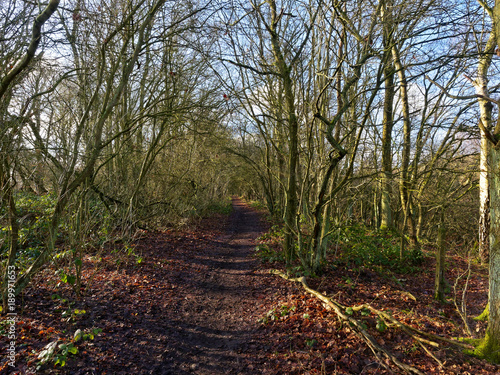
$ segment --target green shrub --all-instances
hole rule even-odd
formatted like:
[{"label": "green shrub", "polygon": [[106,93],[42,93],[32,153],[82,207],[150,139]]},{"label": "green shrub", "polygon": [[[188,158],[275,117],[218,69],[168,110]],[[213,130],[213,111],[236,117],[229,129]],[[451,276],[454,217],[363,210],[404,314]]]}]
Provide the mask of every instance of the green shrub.
[{"label": "green shrub", "polygon": [[269,230],[257,238],[258,241],[276,243],[281,243],[284,238],[284,228],[280,225],[273,225]]},{"label": "green shrub", "polygon": [[[57,229],[57,239],[56,258],[60,261],[67,259],[71,262],[81,262],[82,254],[75,252],[76,247],[99,247],[108,240],[114,224],[114,219],[99,198],[92,194],[88,194],[85,203],[85,212],[80,217],[78,211],[79,205],[78,196],[71,200]],[[50,235],[49,230],[57,199],[56,195],[52,194],[38,195],[27,192],[20,191],[15,193],[15,199],[18,217],[19,231],[19,245],[16,264],[22,272],[43,250]],[[0,255],[4,257],[7,253],[9,227],[4,216],[0,233]],[[76,224],[78,217],[82,219],[77,231]],[[75,253],[73,257],[68,256],[70,250]]]},{"label": "green shrub", "polygon": [[249,205],[253,208],[259,210],[266,210],[267,208],[267,206],[263,203],[259,201],[257,201],[253,200],[249,202]]},{"label": "green shrub", "polygon": [[[16,192],[14,196],[18,215],[19,235],[18,265],[22,270],[25,264],[39,255],[44,245],[49,232],[50,220],[56,204],[56,199],[54,195],[48,194],[39,196],[35,194],[27,192]],[[7,252],[9,232],[10,228],[6,222],[2,222],[2,229],[0,232],[1,255],[5,256]],[[2,220],[6,220],[5,216]]]}]

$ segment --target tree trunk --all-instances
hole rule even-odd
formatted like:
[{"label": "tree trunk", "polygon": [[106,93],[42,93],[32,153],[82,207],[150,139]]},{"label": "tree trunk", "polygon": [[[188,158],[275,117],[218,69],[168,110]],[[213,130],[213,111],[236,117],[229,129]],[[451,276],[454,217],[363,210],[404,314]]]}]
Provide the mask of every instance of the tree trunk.
[{"label": "tree trunk", "polygon": [[[490,197],[489,196],[489,177],[488,154],[489,142],[483,129],[480,129],[481,139],[480,155],[479,194],[480,203],[479,218],[479,235],[478,242],[479,256],[482,263],[486,263],[488,259],[489,247],[489,229],[490,225],[489,212]],[[488,71],[491,64],[493,54],[496,47],[496,43],[495,32],[491,32],[485,47],[484,53],[480,56],[478,63],[478,73],[474,85],[477,93],[479,97],[478,101],[480,110],[480,118],[484,127],[489,131],[492,129],[492,111],[493,107],[492,103],[481,97],[489,97],[488,82]]]},{"label": "tree trunk", "polygon": [[385,86],[384,109],[382,145],[382,169],[381,190],[380,229],[386,229],[393,226],[391,203],[392,162],[392,141],[393,119],[394,82],[394,78],[392,65],[385,68]]},{"label": "tree trunk", "polygon": [[489,252],[490,213],[490,205],[488,159],[488,141],[482,131],[481,133],[480,171],[479,190],[480,207],[479,208],[479,227],[478,250],[481,263],[485,264],[488,262]]},{"label": "tree trunk", "polygon": [[384,82],[385,86],[384,93],[383,122],[382,147],[382,168],[381,191],[381,208],[380,212],[381,216],[380,229],[385,229],[393,227],[393,222],[391,204],[391,188],[393,176],[392,173],[392,134],[394,123],[394,99],[395,95],[394,78],[395,71],[393,61],[392,51],[393,43],[393,31],[394,26],[391,13],[392,1],[388,1],[381,7],[381,17],[384,22],[383,39],[384,51]]},{"label": "tree trunk", "polygon": [[443,206],[440,210],[440,220],[439,224],[437,240],[436,261],[435,283],[434,298],[439,301],[444,302],[445,298],[445,289],[446,285],[445,272],[445,253],[446,255],[445,242],[446,229],[445,224],[445,209]]},{"label": "tree trunk", "polygon": [[379,222],[380,224],[379,215],[379,204],[377,190],[375,187],[374,191],[373,200],[373,227],[375,228],[379,228]]},{"label": "tree trunk", "polygon": [[5,160],[2,160],[0,166],[0,187],[3,192],[2,197],[4,205],[7,207],[10,228],[9,235],[9,246],[7,263],[4,270],[2,294],[3,304],[3,311],[7,313],[8,281],[9,271],[14,267],[17,256],[19,240],[19,226],[16,207],[13,195],[13,188],[11,185],[7,162],[4,166]]},{"label": "tree trunk", "polygon": [[295,98],[291,74],[291,67],[287,65],[282,52],[278,34],[275,28],[279,20],[280,15],[277,13],[275,0],[268,1],[271,11],[271,24],[270,29],[272,49],[279,74],[283,84],[284,96],[286,108],[288,129],[288,178],[286,192],[286,203],[284,219],[285,223],[285,227],[284,250],[287,263],[290,263],[294,255],[295,249],[295,240],[296,218],[298,206],[297,189],[298,141],[298,130],[299,126],[295,108]]},{"label": "tree trunk", "polygon": [[[325,253],[324,249],[326,245],[324,243],[326,235],[325,231],[329,217],[328,212],[329,214],[328,205],[326,199],[332,192],[332,186],[331,177],[335,169],[339,163],[347,153],[343,148],[339,153],[337,157],[331,159],[327,172],[326,172],[321,185],[316,203],[312,213],[313,219],[313,226],[312,237],[313,241],[312,245],[311,264],[312,270],[315,272],[319,270],[319,266],[324,257]],[[330,194],[327,196],[327,191],[330,184]]]},{"label": "tree trunk", "polygon": [[[489,262],[489,316],[488,325],[485,336],[477,349],[479,354],[495,362],[500,362],[500,148],[496,139],[500,132],[500,123],[498,120],[494,131],[495,143],[491,145],[489,154],[490,158],[491,167],[490,171],[491,175],[490,182],[490,209]],[[495,1],[492,17],[494,26],[488,42],[494,39],[494,47],[500,46],[500,1]],[[482,133],[486,128],[487,124],[483,124]]]},{"label": "tree trunk", "polygon": [[401,62],[399,51],[396,46],[393,46],[392,53],[396,69],[398,73],[400,88],[401,103],[403,115],[403,143],[402,160],[400,186],[400,192],[401,202],[404,218],[405,225],[408,225],[409,229],[410,247],[414,250],[418,249],[419,247],[413,215],[411,213],[411,199],[410,176],[409,171],[411,147],[411,128],[409,102],[407,87],[407,81],[404,67]]},{"label": "tree trunk", "polygon": [[492,169],[492,173],[490,195],[491,200],[490,211],[491,224],[490,229],[490,246],[489,275],[489,316],[488,325],[485,336],[478,348],[479,353],[483,356],[495,362],[500,362],[500,150],[496,147],[491,147],[490,157]]},{"label": "tree trunk", "polygon": [[285,217],[285,238],[284,249],[287,257],[287,261],[290,262],[293,256],[294,248],[294,232],[297,209],[297,192],[296,171],[298,160],[298,121],[295,112],[291,78],[289,77],[285,81],[285,91],[289,114],[289,152],[288,175],[287,193],[286,196],[287,199]]}]

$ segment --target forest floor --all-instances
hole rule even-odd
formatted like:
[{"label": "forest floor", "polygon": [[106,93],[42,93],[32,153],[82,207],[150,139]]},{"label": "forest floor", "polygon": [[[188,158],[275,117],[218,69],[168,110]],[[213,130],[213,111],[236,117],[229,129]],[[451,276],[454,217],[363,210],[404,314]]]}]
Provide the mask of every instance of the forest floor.
[{"label": "forest floor", "polygon": [[[355,331],[298,284],[270,274],[270,268],[280,268],[280,263],[263,263],[256,253],[257,237],[269,228],[262,214],[235,198],[231,215],[215,215],[201,220],[195,227],[142,234],[125,257],[119,252],[89,255],[83,263],[85,285],[80,298],[48,268],[36,281],[36,287],[27,290],[22,299],[16,330],[16,369],[6,364],[6,350],[9,340],[2,336],[0,373],[26,374],[300,374],[398,374],[402,371],[389,363],[381,364]],[[434,264],[429,256],[419,272],[403,275],[385,274],[362,268],[332,267],[320,277],[306,279],[310,286],[347,306],[369,303],[376,308],[388,311],[397,319],[416,328],[449,338],[466,336],[463,323],[452,298],[443,304],[434,301],[432,295]],[[391,327],[381,332],[375,329],[376,321],[371,314],[354,314],[379,343],[398,359],[426,374],[499,374],[500,368],[468,355],[447,344],[429,348],[435,360],[416,342],[399,329]],[[487,270],[473,264],[466,294],[468,322],[477,338],[484,333],[485,323],[472,321],[471,317],[480,313],[487,300]],[[467,269],[467,262],[458,256],[449,256],[447,278],[452,282]],[[67,345],[67,354],[60,348],[49,361],[41,366],[37,357],[46,345],[54,342]],[[94,332],[96,337],[73,342],[73,335],[79,328],[85,335]],[[463,278],[457,284],[458,306],[462,303]],[[66,361],[65,366],[53,365],[57,359]]]}]

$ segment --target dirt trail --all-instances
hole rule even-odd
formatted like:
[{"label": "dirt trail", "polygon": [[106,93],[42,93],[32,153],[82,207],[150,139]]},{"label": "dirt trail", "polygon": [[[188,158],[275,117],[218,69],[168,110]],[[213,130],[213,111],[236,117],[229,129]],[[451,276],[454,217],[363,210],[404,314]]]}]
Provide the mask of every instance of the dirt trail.
[{"label": "dirt trail", "polygon": [[[258,321],[275,304],[276,292],[286,288],[276,285],[276,279],[259,267],[259,261],[252,257],[256,239],[264,228],[256,212],[236,198],[232,200],[234,209],[230,217],[221,215],[203,219],[196,227],[145,234],[144,238],[131,246],[135,255],[124,256],[112,249],[99,255],[98,262],[88,260],[84,263],[87,285],[82,299],[75,298],[70,287],[62,288],[53,270],[48,270],[40,278],[39,285],[47,285],[47,289],[40,287],[28,290],[25,296],[24,317],[18,328],[24,340],[18,354],[16,374],[25,374],[36,365],[36,353],[51,341],[68,342],[77,329],[87,330],[98,328],[103,331],[93,340],[78,343],[78,354],[69,358],[65,368],[47,363],[36,373],[47,374],[95,375],[158,374],[261,374],[270,372],[268,334]],[[67,309],[85,311],[70,319],[60,314]],[[14,373],[4,366],[0,373]],[[65,299],[53,299],[55,294],[63,295]]]},{"label": "dirt trail", "polygon": [[[253,342],[253,334],[258,326],[255,310],[258,304],[262,304],[257,287],[264,276],[255,272],[257,260],[250,258],[255,246],[254,241],[261,231],[258,215],[238,199],[233,198],[233,210],[229,220],[230,225],[222,236],[218,238],[219,246],[213,247],[209,251],[192,255],[193,264],[200,264],[206,267],[207,272],[194,272],[189,267],[176,275],[180,283],[189,283],[191,292],[182,299],[175,302],[178,319],[171,328],[177,331],[175,335],[171,335],[166,349],[162,356],[164,360],[155,373],[170,374],[194,373],[201,374],[236,374],[255,373],[255,359],[252,347],[258,348],[258,343]],[[253,357],[251,366],[247,362],[249,355]]]}]

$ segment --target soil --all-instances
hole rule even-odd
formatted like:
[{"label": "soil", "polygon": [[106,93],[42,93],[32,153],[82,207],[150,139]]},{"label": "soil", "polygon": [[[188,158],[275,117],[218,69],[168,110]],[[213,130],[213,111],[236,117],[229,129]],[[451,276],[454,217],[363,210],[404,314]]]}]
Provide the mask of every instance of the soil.
[{"label": "soil", "polygon": [[[270,227],[260,213],[234,197],[232,215],[218,214],[202,220],[195,226],[158,232],[144,232],[142,238],[132,244],[113,247],[102,253],[89,254],[84,261],[82,296],[78,297],[70,286],[61,282],[54,269],[45,270],[23,296],[16,331],[16,368],[9,367],[6,361],[7,337],[0,341],[0,373],[41,374],[326,374],[399,374],[399,370],[389,363],[381,364],[350,326],[340,321],[334,313],[296,284],[270,274],[270,268],[283,268],[283,264],[273,259],[266,263],[256,256],[256,245],[267,240],[255,240]],[[321,277],[306,278],[310,286],[348,306],[367,303],[390,312],[399,320],[422,330],[447,337],[465,336],[462,321],[453,302],[442,304],[432,299],[433,259],[429,257],[418,273],[388,277],[367,269],[338,265],[329,267]],[[430,350],[441,365],[401,331],[393,328],[378,333],[374,316],[357,315],[378,342],[392,352],[401,361],[413,366],[426,374],[500,374],[500,367],[467,355],[446,344]],[[474,322],[469,318],[480,313],[487,299],[487,271],[474,265],[466,296],[468,322],[477,338],[484,334],[485,322]],[[41,366],[37,356],[48,343],[71,344],[74,332],[79,329],[88,334],[94,329],[102,330],[93,337],[73,343],[79,353],[67,355],[65,366],[54,365],[54,359]],[[461,296],[465,278],[457,279],[469,266],[461,257],[449,254],[448,280],[458,280],[456,296]]]}]

